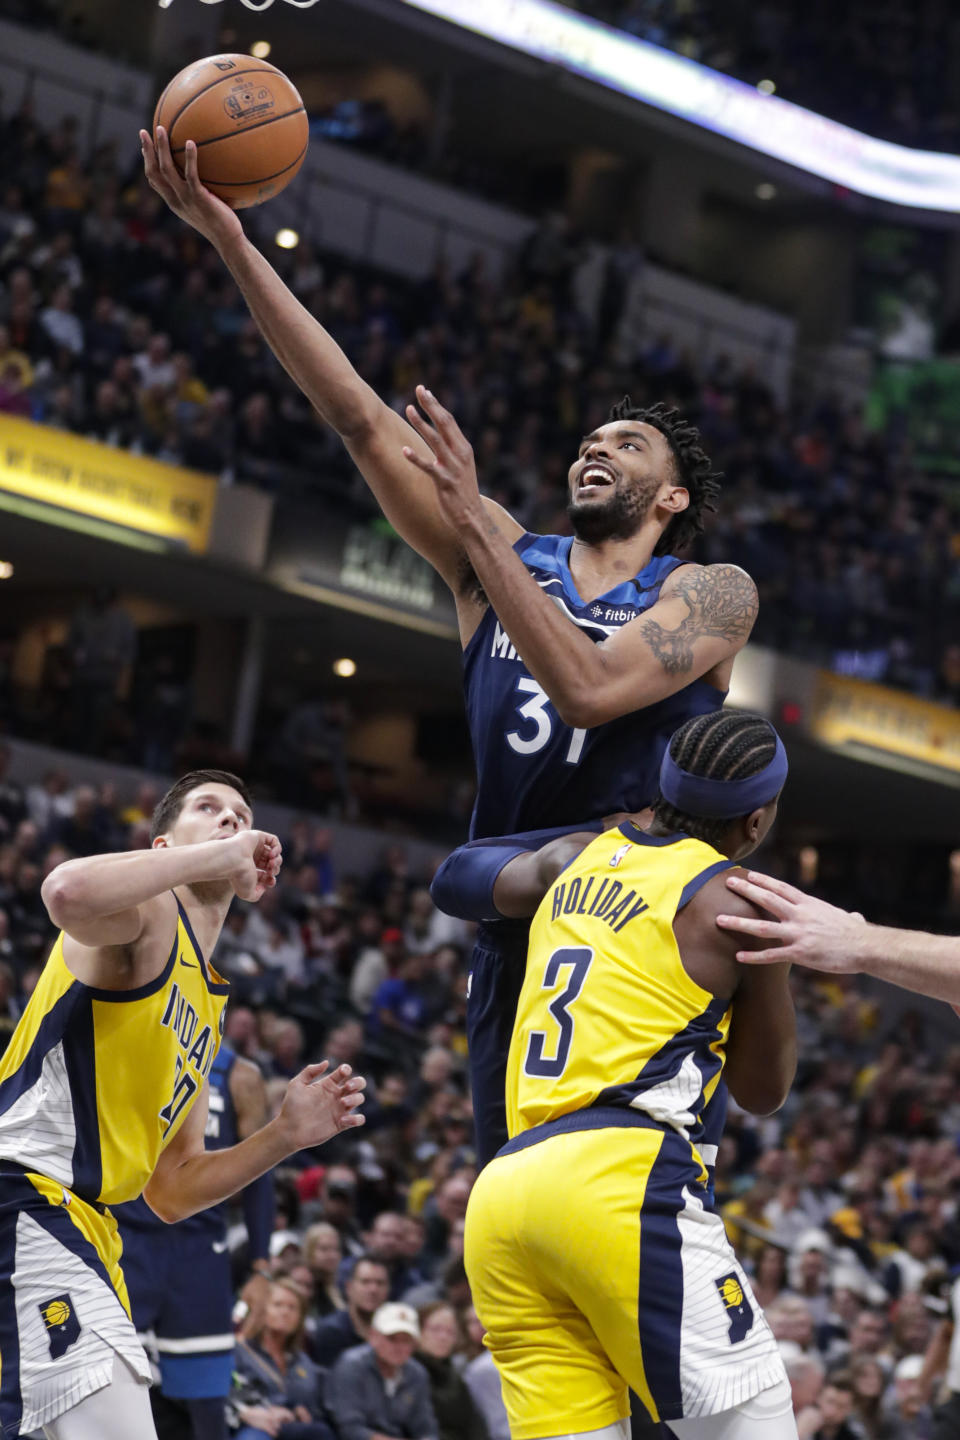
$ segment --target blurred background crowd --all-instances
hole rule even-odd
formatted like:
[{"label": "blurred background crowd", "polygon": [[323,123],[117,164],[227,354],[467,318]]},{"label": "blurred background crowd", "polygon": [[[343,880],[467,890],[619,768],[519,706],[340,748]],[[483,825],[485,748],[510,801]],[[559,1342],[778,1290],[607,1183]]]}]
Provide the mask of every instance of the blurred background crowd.
[{"label": "blurred background crowd", "polygon": [[[62,859],[145,845],[161,784],[120,769],[107,783],[69,751],[164,775],[211,763],[252,776],[261,796],[297,806],[278,822],[286,858],[280,885],[257,906],[235,905],[213,960],[233,986],[226,1038],[262,1071],[271,1111],[306,1060],[347,1061],[370,1078],[366,1127],[278,1170],[270,1289],[250,1279],[239,1212],[231,1234],[237,1295],[237,1382],[231,1411],[242,1440],[301,1424],[303,1440],[367,1440],[347,1419],[368,1365],[410,1385],[418,1440],[508,1440],[504,1411],[462,1268],[463,1217],[475,1175],[464,1021],[471,928],[436,911],[428,888],[445,839],[462,837],[471,803],[466,744],[447,711],[426,733],[424,773],[458,750],[458,783],[442,815],[405,814],[406,830],[438,848],[366,834],[363,864],[317,818],[380,820],[347,754],[358,718],[331,683],[301,684],[293,702],[269,683],[271,741],[240,751],[214,725],[195,719],[195,652],[147,639],[122,591],[104,583],[82,600],[72,588],[36,694],[17,683],[14,628],[0,623],[0,733],[60,747],[26,772],[0,741],[0,1046],[13,1031],[53,940],[39,885]],[[580,439],[621,395],[675,403],[700,425],[708,451],[727,476],[720,510],[690,558],[742,564],[760,587],[759,645],[956,708],[960,701],[960,545],[953,414],[933,436],[927,465],[898,405],[871,411],[844,386],[777,385],[763,369],[637,325],[632,293],[648,244],[608,224],[636,156],[625,167],[537,226],[496,275],[483,257],[436,264],[415,281],[309,242],[278,251],[269,216],[247,215],[246,227],[369,382],[398,408],[423,381],[446,401],[473,442],[481,486],[533,530],[566,532],[565,475]],[[732,1109],[716,1172],[716,1201],[786,1356],[802,1440],[947,1440],[960,1435],[960,1340],[951,1344],[951,1317],[960,1318],[960,1040],[952,1019],[861,983],[796,976],[802,1066],[784,1111],[760,1121]],[[215,253],[173,219],[144,184],[133,152],[89,137],[71,117],[52,122],[16,82],[0,108],[0,422],[20,418],[260,490],[309,510],[312,524],[371,520],[375,508],[346,455],[268,353]],[[960,26],[947,0],[795,4],[795,0],[594,0],[579,11],[901,144],[957,149]],[[893,806],[882,829],[848,823],[845,839],[773,840],[760,866],[876,921],[956,932],[960,927],[960,850],[917,836],[901,845]],[[311,108],[313,134],[543,215],[534,174],[548,173],[551,198],[575,193],[580,149],[531,145],[510,161],[443,140],[443,85],[433,86],[433,129],[349,90],[346,98]],[[0,13],[116,57],[123,47],[95,18],[109,9],[43,0],[0,0]],[[787,255],[788,275],[822,222],[831,260],[852,226],[848,210],[824,215],[786,198],[802,243]],[[739,176],[737,241],[763,227],[774,184]],[[906,227],[869,232],[892,290],[907,291],[895,260]],[[163,1440],[182,1440],[184,1418],[170,1410]],[[480,84],[495,91],[494,67],[479,65]],[[721,225],[704,198],[703,224]],[[412,632],[395,631],[401,658]]]},{"label": "blurred background crowd", "polygon": [[[421,381],[441,394],[474,444],[481,487],[533,531],[566,532],[566,473],[583,434],[604,419],[612,400],[628,392],[637,404],[656,398],[679,405],[702,429],[706,448],[727,477],[721,512],[690,558],[740,563],[758,582],[761,605],[755,641],[949,702],[960,698],[960,540],[947,494],[915,464],[910,441],[896,419],[874,432],[839,398],[779,405],[763,375],[720,356],[708,366],[665,334],[638,344],[624,311],[627,282],[640,256],[620,256],[597,274],[591,251],[563,221],[550,219],[531,236],[502,280],[491,280],[480,258],[456,274],[442,264],[422,283],[407,283],[301,246],[277,261],[296,294],[337,339],[365,378],[398,409]],[[339,443],[275,363],[214,251],[172,217],[135,171],[121,174],[112,143],[85,157],[69,119],[45,132],[27,105],[0,125],[0,415],[22,416],[99,441],[311,501],[317,510],[369,514],[373,503]]]}]

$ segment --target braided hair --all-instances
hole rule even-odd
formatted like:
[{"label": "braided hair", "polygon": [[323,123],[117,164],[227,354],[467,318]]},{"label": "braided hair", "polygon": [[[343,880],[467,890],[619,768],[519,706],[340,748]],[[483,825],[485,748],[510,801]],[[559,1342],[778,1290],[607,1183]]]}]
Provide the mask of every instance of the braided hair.
[{"label": "braided hair", "polygon": [[635,421],[648,424],[659,430],[670,446],[681,485],[689,491],[689,507],[671,518],[654,551],[654,555],[672,554],[686,547],[704,528],[704,511],[716,512],[723,474],[712,469],[712,461],[700,445],[700,431],[684,419],[677,409],[659,402],[644,408],[632,405],[629,395],[612,406],[608,417],[609,421]]},{"label": "braided hair", "polygon": [[[773,759],[776,752],[776,735],[768,721],[757,715],[718,711],[694,717],[679,728],[670,739],[669,754],[681,769],[695,776],[722,781],[746,779],[764,769]],[[719,848],[730,827],[730,819],[689,815],[681,812],[659,795],[654,804],[654,819],[670,833],[681,832]]]}]

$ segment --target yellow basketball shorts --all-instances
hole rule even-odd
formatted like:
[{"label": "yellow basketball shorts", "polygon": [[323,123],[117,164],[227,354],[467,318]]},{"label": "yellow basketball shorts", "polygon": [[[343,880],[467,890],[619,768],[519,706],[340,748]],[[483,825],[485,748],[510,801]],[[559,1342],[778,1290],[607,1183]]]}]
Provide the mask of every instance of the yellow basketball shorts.
[{"label": "yellow basketball shorts", "polygon": [[121,1356],[142,1381],[150,1381],[149,1365],[130,1318],[127,1293],[120,1267],[121,1244],[113,1216],[104,1207],[91,1205],[58,1183],[4,1160],[0,1164],[0,1435],[14,1436],[41,1428],[111,1381],[115,1354]]},{"label": "yellow basketball shorts", "polygon": [[610,1426],[629,1416],[628,1388],[636,1391],[654,1421],[721,1413],[786,1378],[777,1346],[726,1237],[721,1219],[709,1207],[706,1170],[689,1142],[632,1111],[596,1109],[567,1116],[514,1138],[480,1174],[471,1196],[466,1220],[465,1259],[474,1301],[500,1374],[513,1440],[529,1440]]}]

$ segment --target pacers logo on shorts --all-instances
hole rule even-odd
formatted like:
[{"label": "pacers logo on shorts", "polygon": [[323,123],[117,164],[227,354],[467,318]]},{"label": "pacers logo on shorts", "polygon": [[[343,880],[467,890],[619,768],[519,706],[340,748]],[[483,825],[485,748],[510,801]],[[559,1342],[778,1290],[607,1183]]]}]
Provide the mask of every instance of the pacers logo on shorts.
[{"label": "pacers logo on shorts", "polygon": [[734,1272],[717,1279],[714,1283],[727,1312],[729,1321],[729,1330],[728,1337],[731,1344],[736,1344],[744,1339],[752,1327],[754,1316],[752,1307],[744,1292],[739,1278]]},{"label": "pacers logo on shorts", "polygon": [[72,1344],[76,1342],[80,1336],[81,1326],[76,1314],[69,1294],[63,1294],[49,1300],[38,1307],[47,1332],[52,1360],[60,1358]]}]

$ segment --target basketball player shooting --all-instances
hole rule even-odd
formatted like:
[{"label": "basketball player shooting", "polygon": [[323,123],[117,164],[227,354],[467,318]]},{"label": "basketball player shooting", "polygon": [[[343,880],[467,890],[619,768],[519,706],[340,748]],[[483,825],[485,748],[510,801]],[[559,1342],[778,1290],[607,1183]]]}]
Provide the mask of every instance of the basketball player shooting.
[{"label": "basketball player shooting", "polygon": [[293,1153],[359,1124],[364,1082],[345,1066],[328,1075],[326,1063],[308,1066],[289,1083],[278,1116],[246,1140],[215,1153],[204,1150],[209,1074],[218,1050],[228,986],[207,963],[233,897],[256,902],[275,882],[283,859],[277,837],[254,829],[250,798],[242,781],[227,772],[206,769],[186,775],[163,797],[152,819],[152,849],[71,860],[54,869],[43,884],[43,900],[60,933],[0,1065],[0,1429],[10,1436],[41,1429],[52,1440],[156,1440],[148,1396],[149,1366],[131,1321],[116,1221],[108,1207],[143,1195],[161,1220],[175,1222],[222,1202]]},{"label": "basketball player shooting", "polygon": [[[689,565],[675,555],[701,531],[705,511],[715,509],[720,479],[700,445],[698,432],[670,408],[615,405],[609,422],[585,437],[569,470],[568,497],[573,537],[529,535],[501,506],[479,494],[470,447],[451,416],[422,386],[417,393],[424,415],[410,408],[405,419],[383,402],[245,236],[238,216],[203,188],[198,179],[196,146],[185,140],[183,176],[173,162],[165,129],[157,127],[156,144],[145,129],[140,135],[147,179],[172,210],[216,246],[273,352],[322,417],[340,436],[394,529],[445,579],[455,601],[465,666],[466,704],[478,778],[472,836],[579,828],[604,814],[642,811],[656,794],[658,765],[669,737],[688,717],[716,710],[725,699],[735,655],[746,643],[757,613],[753,581],[737,567]],[[473,958],[467,1021],[479,1163],[491,1159],[506,1138],[504,1091],[506,1058],[527,946],[526,922],[482,926]]]}]

